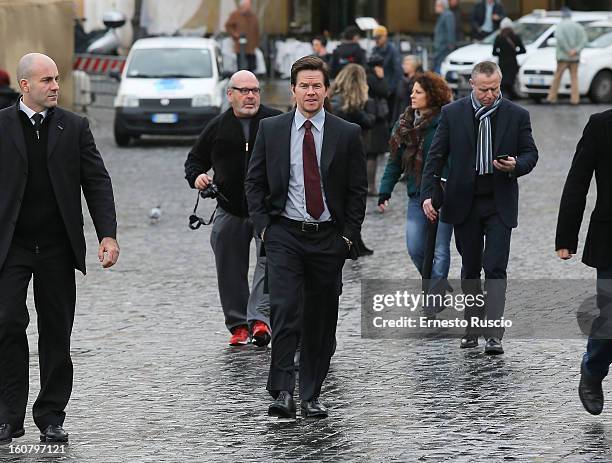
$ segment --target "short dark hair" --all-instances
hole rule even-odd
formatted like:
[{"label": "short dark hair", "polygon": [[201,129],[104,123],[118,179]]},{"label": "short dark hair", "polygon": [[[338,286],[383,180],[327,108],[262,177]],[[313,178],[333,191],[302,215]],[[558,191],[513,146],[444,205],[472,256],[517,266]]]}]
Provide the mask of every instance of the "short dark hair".
[{"label": "short dark hair", "polygon": [[291,75],[290,80],[292,86],[295,86],[297,82],[297,76],[300,71],[308,70],[317,71],[321,71],[323,75],[324,79],[324,84],[326,88],[329,88],[330,84],[329,72],[325,63],[321,58],[314,56],[304,56],[293,63],[291,70]]},{"label": "short dark hair", "polygon": [[345,40],[351,40],[356,36],[361,36],[361,32],[359,28],[351,25],[352,26],[347,26],[344,30],[342,35]]},{"label": "short dark hair", "polygon": [[318,40],[324,47],[327,46],[327,40],[324,36],[320,35],[318,35],[313,38],[313,42],[314,40]]}]

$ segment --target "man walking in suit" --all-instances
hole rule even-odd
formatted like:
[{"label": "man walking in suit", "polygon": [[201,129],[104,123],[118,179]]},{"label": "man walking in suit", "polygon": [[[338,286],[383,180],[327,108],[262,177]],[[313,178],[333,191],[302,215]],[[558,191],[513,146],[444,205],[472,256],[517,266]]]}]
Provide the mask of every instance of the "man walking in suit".
[{"label": "man walking in suit", "polygon": [[365,213],[367,189],[365,153],[361,141],[359,126],[347,122],[325,111],[323,106],[329,83],[327,67],[319,57],[307,56],[296,61],[291,68],[291,87],[297,106],[296,110],[261,121],[246,180],[246,190],[249,213],[256,231],[262,237],[267,258],[271,313],[272,353],[267,388],[274,399],[267,412],[272,416],[295,417],[293,394],[295,385],[294,355],[301,332],[300,385],[301,411],[303,417],[325,418],[329,412],[318,400],[327,373],[334,346],[342,268],[346,257],[357,257],[352,243],[358,238]]},{"label": "man walking in suit", "polygon": [[46,55],[33,53],[23,56],[18,64],[17,75],[22,95],[16,105],[0,111],[0,443],[9,443],[14,438],[22,436],[29,382],[29,352],[26,330],[29,320],[26,299],[30,278],[34,277],[34,296],[38,323],[41,390],[33,406],[33,417],[42,442],[68,442],[68,435],[62,427],[73,381],[73,370],[70,354],[70,338],[74,316],[76,297],[74,268],[85,273],[85,243],[80,192],[82,188],[100,243],[97,256],[105,269],[117,262],[119,248],[116,239],[116,217],[111,182],[95,143],[86,119],[58,107],[59,76],[56,64]]},{"label": "man walking in suit", "polygon": [[[594,171],[596,177],[597,195],[596,205],[592,213],[582,259],[586,266],[597,268],[597,305],[600,311],[600,321],[604,322],[611,319],[612,301],[612,246],[609,241],[612,234],[612,181],[609,176],[612,169],[612,159],[610,152],[612,125],[612,109],[602,113],[592,115],[578,144],[566,181],[561,200],[558,218],[555,247],[559,257],[564,260],[570,259],[577,251],[578,243],[578,236],[585,208],[587,195]],[[582,359],[579,396],[584,407],[590,414],[597,415],[603,411],[604,398],[601,381],[607,376],[612,359],[612,337],[605,329],[603,333],[595,330],[598,325],[594,323],[587,345],[587,350]]]},{"label": "man walking in suit", "polygon": [[484,307],[466,307],[464,315],[469,327],[461,341],[461,348],[477,347],[480,327],[471,323],[474,316],[486,320],[488,324],[483,333],[486,340],[485,354],[503,354],[501,339],[505,330],[499,325],[504,313],[508,258],[510,247],[511,229],[518,226],[518,177],[530,173],[537,163],[538,153],[532,136],[529,112],[502,97],[500,88],[502,76],[497,64],[485,60],[474,67],[470,81],[472,88],[472,94],[442,108],[440,122],[429,152],[423,172],[421,195],[424,212],[431,221],[435,220],[437,213],[431,202],[433,190],[434,174],[439,174],[450,156],[450,172],[446,183],[445,198],[441,214],[441,221],[453,224],[457,248],[462,258],[462,289],[465,294],[477,294],[481,292],[481,272],[484,268],[486,293]]}]

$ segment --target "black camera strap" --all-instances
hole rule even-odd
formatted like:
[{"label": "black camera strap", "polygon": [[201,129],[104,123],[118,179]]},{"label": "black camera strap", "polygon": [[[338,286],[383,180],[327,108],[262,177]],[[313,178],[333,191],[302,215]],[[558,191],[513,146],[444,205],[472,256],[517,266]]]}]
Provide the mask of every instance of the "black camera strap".
[{"label": "black camera strap", "polygon": [[194,207],[192,215],[190,215],[189,220],[189,228],[193,230],[197,230],[200,226],[205,225],[210,225],[213,221],[218,205],[214,209],[208,221],[206,221],[197,215],[197,210],[199,203],[200,196],[200,192],[198,189],[196,203]]}]

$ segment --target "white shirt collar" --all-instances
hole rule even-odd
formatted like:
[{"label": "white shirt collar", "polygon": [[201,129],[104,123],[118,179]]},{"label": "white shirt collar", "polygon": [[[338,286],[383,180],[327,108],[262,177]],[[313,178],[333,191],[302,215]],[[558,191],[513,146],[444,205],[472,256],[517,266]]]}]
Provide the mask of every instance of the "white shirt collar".
[{"label": "white shirt collar", "polygon": [[[37,113],[34,111],[26,105],[24,103],[22,99],[20,98],[19,104],[20,110],[24,112],[28,117],[28,118],[32,119],[32,116]],[[47,115],[48,109],[45,109],[45,110],[39,113],[43,116],[43,120]]]},{"label": "white shirt collar", "polygon": [[295,126],[298,131],[301,128],[306,120],[310,120],[316,129],[320,132],[322,131],[325,120],[325,111],[322,107],[319,112],[309,119],[308,119],[296,108],[295,112],[294,121]]}]

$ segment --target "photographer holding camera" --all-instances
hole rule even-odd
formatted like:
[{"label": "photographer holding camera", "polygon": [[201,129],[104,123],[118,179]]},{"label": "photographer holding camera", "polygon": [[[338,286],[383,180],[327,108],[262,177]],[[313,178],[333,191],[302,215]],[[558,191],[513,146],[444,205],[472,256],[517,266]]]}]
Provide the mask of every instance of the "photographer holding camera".
[{"label": "photographer holding camera", "polygon": [[[236,346],[247,344],[251,336],[256,346],[266,346],[271,340],[269,317],[269,297],[263,293],[265,269],[265,257],[260,256],[261,240],[254,235],[252,223],[249,219],[244,190],[245,175],[261,119],[280,114],[277,110],[260,105],[260,93],[259,82],[253,73],[242,69],[232,76],[228,85],[227,97],[231,107],[208,123],[191,150],[185,163],[185,177],[192,188],[205,192],[204,196],[216,197],[218,205],[211,233],[211,244],[215,257],[220,298],[227,327],[232,334],[229,345]],[[248,277],[250,244],[255,237],[258,257],[251,291],[249,291]],[[213,179],[207,173],[212,167],[214,171]]]}]

